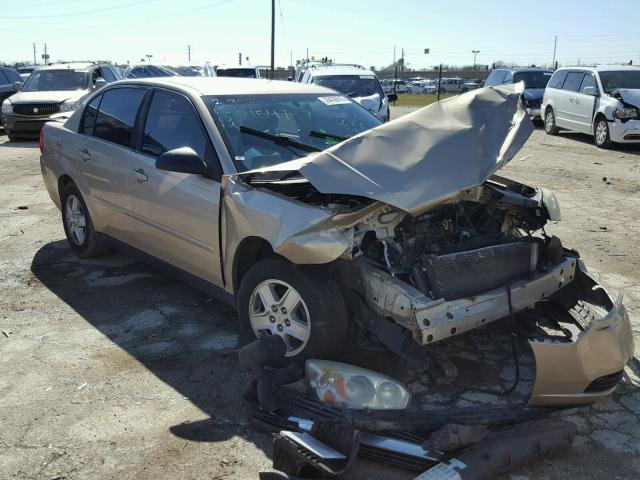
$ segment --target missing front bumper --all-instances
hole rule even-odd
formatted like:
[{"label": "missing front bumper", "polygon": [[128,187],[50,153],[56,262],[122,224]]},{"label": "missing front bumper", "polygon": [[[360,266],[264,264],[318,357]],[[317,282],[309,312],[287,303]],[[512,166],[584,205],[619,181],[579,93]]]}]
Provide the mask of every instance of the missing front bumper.
[{"label": "missing front bumper", "polygon": [[[364,289],[365,298],[375,312],[391,320],[412,332],[414,340],[421,345],[429,344],[470,330],[492,322],[533,305],[537,302],[550,296],[571,282],[575,277],[577,258],[566,256],[556,265],[550,265],[543,271],[534,273],[524,279],[516,281],[507,286],[496,288],[478,295],[449,301],[442,299],[433,300],[406,283],[396,279],[366,262],[359,262],[357,266]],[[510,290],[512,310],[510,313],[508,288]]]}]

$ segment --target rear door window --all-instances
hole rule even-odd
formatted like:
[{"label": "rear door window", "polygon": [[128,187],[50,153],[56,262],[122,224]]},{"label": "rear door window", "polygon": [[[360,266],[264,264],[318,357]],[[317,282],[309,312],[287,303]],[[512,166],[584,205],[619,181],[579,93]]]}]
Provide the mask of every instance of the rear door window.
[{"label": "rear door window", "polygon": [[552,88],[561,89],[564,82],[566,78],[568,72],[565,70],[559,70],[561,71],[556,71],[552,76],[547,85],[547,87]]},{"label": "rear door window", "polygon": [[577,92],[579,90],[584,74],[583,72],[576,72],[570,71],[567,75],[563,85],[563,89],[565,90]]},{"label": "rear door window", "polygon": [[99,70],[100,72],[100,76],[106,81],[110,83],[115,81],[116,79],[115,75],[111,72],[109,68],[103,67],[102,66]]},{"label": "rear door window", "polygon": [[145,89],[141,88],[115,88],[105,92],[95,121],[94,135],[99,138],[127,147],[132,147],[133,133],[137,113],[145,93]]}]

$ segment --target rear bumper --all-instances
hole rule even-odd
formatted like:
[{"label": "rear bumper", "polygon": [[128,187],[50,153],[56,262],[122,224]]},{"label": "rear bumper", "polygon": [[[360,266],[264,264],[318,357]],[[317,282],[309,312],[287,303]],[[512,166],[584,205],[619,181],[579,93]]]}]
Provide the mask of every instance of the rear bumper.
[{"label": "rear bumper", "polygon": [[610,137],[613,142],[620,143],[640,143],[640,119],[638,120],[629,120],[623,123],[619,120],[614,120],[613,122],[609,122]]},{"label": "rear bumper", "polygon": [[526,108],[527,114],[532,118],[541,118],[541,108],[539,107],[535,108]]}]

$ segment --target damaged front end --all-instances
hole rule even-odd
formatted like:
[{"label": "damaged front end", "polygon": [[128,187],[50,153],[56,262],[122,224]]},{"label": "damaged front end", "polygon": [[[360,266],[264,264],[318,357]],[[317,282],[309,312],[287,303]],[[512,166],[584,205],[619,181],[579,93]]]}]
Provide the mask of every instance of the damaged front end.
[{"label": "damaged front end", "polygon": [[[581,403],[595,400],[611,392],[634,350],[629,320],[620,299],[615,303],[587,276],[576,251],[565,248],[558,238],[545,234],[546,222],[561,220],[556,196],[544,188],[533,188],[494,174],[514,157],[533,129],[519,100],[522,87],[478,90],[418,111],[302,159],[229,177],[223,184],[223,205],[225,276],[233,277],[232,255],[245,238],[263,237],[276,253],[297,264],[326,264],[342,288],[354,331],[364,345],[383,345],[402,356],[411,367],[423,365],[429,345],[510,316],[530,337],[537,364],[537,378],[530,404],[537,405]],[[589,317],[579,318],[582,311],[589,311]]]}]

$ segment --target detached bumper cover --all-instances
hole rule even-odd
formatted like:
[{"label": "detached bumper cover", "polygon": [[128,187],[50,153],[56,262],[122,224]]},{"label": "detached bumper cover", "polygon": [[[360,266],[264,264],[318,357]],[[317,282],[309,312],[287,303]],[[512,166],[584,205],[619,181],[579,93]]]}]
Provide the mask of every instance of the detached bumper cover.
[{"label": "detached bumper cover", "polygon": [[[597,401],[611,394],[615,388],[605,377],[617,378],[617,373],[622,371],[634,352],[633,336],[628,315],[622,301],[620,294],[612,307],[601,319],[594,320],[584,333],[574,342],[530,341],[536,363],[536,378],[529,404],[537,406],[582,404]],[[602,390],[597,389],[598,385],[605,386]]]}]

